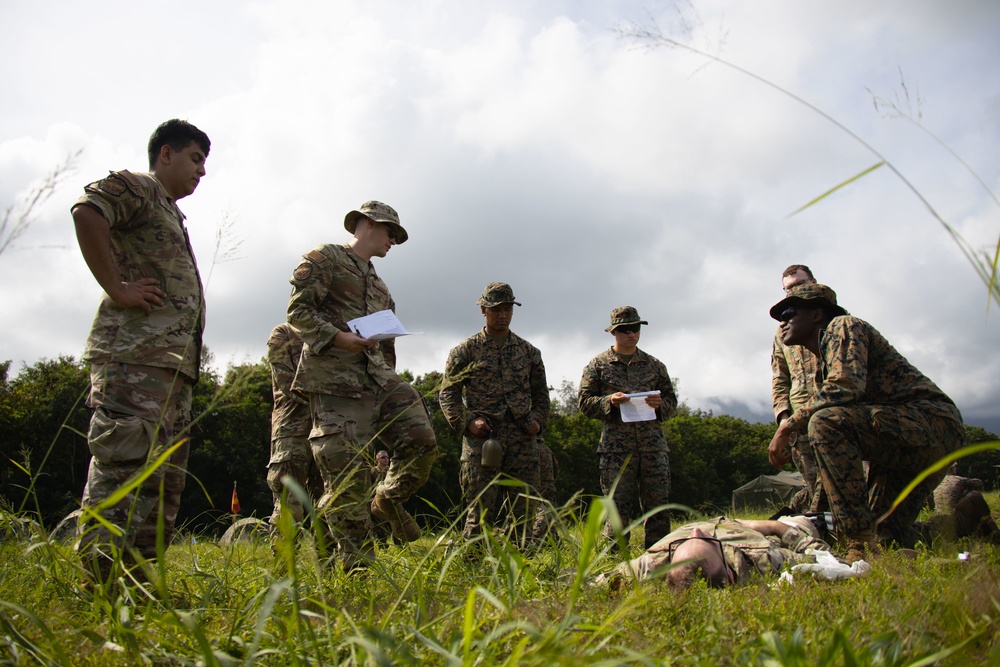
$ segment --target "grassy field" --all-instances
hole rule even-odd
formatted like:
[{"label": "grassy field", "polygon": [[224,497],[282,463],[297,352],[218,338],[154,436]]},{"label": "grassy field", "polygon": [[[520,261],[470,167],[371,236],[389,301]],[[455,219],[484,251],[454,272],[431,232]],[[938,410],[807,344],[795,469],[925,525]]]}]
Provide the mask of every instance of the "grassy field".
[{"label": "grassy field", "polygon": [[[500,537],[488,536],[478,544],[448,545],[453,533],[425,537],[413,545],[380,548],[378,563],[363,576],[348,576],[321,563],[310,537],[280,545],[276,556],[261,538],[221,547],[214,539],[186,536],[168,550],[164,572],[152,572],[149,583],[118,584],[110,591],[90,587],[70,546],[49,542],[30,528],[0,532],[0,664],[148,665],[497,665],[930,665],[1000,664],[1000,548],[977,542],[941,544],[910,561],[895,553],[877,557],[867,578],[831,583],[798,578],[792,586],[765,579],[754,585],[724,590],[707,589],[702,583],[679,595],[659,583],[612,593],[591,583],[595,575],[613,568],[616,561],[597,537],[599,507],[596,503],[583,523],[562,522],[559,540],[525,556]],[[971,560],[958,561],[959,550],[971,551]],[[996,510],[1000,500],[991,493],[988,500]]]}]

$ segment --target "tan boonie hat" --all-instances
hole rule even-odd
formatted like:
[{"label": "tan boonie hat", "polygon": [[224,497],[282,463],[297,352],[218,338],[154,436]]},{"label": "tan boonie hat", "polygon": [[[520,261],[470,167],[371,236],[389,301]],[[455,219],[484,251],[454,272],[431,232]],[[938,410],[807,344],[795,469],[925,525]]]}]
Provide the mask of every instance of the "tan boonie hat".
[{"label": "tan boonie hat", "polygon": [[631,306],[621,306],[612,310],[611,315],[611,325],[604,330],[608,332],[613,332],[617,327],[626,325],[635,324],[648,325],[648,322],[641,320],[636,308]]},{"label": "tan boonie hat", "polygon": [[476,304],[487,308],[496,306],[505,303],[512,303],[516,305],[521,306],[515,299],[512,289],[508,284],[500,282],[492,282],[486,286],[481,297],[477,300]]},{"label": "tan boonie hat", "polygon": [[367,218],[377,222],[391,224],[396,230],[396,245],[402,244],[409,238],[405,229],[401,226],[397,212],[391,207],[381,202],[372,200],[366,202],[357,210],[352,210],[345,216],[344,225],[345,229],[353,234],[360,219]]},{"label": "tan boonie hat", "polygon": [[837,305],[836,293],[830,287],[818,283],[799,285],[792,289],[788,296],[770,308],[769,315],[778,322],[783,311],[791,306],[801,306],[812,308],[826,307],[839,315],[846,315],[848,311]]}]

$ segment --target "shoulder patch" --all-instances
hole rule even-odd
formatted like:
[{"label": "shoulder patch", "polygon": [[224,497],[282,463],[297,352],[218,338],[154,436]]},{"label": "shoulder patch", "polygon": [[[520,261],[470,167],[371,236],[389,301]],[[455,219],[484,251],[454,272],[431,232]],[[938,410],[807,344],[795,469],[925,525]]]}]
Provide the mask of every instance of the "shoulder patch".
[{"label": "shoulder patch", "polygon": [[127,186],[124,180],[117,175],[113,174],[99,181],[96,185],[100,191],[113,196],[120,196],[126,192]]},{"label": "shoulder patch", "polygon": [[314,264],[309,261],[304,261],[294,271],[293,275],[296,280],[306,280],[312,273]]},{"label": "shoulder patch", "polygon": [[326,262],[328,258],[318,250],[312,250],[303,257],[317,263],[321,263]]}]

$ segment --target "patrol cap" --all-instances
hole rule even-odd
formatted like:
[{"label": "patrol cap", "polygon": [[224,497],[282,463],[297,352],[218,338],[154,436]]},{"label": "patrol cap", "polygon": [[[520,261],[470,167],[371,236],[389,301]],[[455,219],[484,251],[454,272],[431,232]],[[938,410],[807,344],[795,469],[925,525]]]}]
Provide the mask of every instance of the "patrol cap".
[{"label": "patrol cap", "polygon": [[817,308],[824,307],[838,315],[846,315],[848,311],[837,305],[836,294],[833,289],[825,285],[817,283],[799,285],[792,289],[788,296],[777,303],[768,312],[773,319],[780,321],[780,315],[786,308],[794,306],[804,306],[810,308]]},{"label": "patrol cap", "polygon": [[649,325],[647,321],[641,320],[636,308],[632,306],[621,306],[612,310],[611,315],[611,325],[604,330],[608,332],[612,332],[618,327],[633,324]]},{"label": "patrol cap", "polygon": [[367,218],[377,222],[386,223],[391,225],[397,230],[396,245],[402,244],[409,238],[405,229],[401,226],[397,212],[391,207],[379,201],[372,200],[366,202],[357,210],[350,211],[345,217],[344,224],[346,230],[353,234],[360,219]]},{"label": "patrol cap", "polygon": [[481,297],[476,301],[477,305],[489,308],[505,303],[512,303],[521,306],[515,299],[512,289],[508,284],[500,282],[492,282],[485,287]]}]

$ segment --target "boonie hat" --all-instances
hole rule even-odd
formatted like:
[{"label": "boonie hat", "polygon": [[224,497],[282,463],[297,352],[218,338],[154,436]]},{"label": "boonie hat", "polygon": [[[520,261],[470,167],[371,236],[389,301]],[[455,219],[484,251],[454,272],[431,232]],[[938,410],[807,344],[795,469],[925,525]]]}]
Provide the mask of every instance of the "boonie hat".
[{"label": "boonie hat", "polygon": [[512,289],[508,284],[500,282],[492,282],[485,287],[481,297],[477,300],[476,304],[487,308],[496,306],[505,303],[514,303],[515,305],[522,306],[515,299]]},{"label": "boonie hat", "polygon": [[357,210],[352,210],[345,216],[344,225],[345,229],[353,234],[360,219],[367,218],[374,221],[392,225],[396,230],[396,245],[402,244],[409,238],[405,229],[401,226],[397,212],[391,207],[379,201],[372,200],[366,202]]},{"label": "boonie hat", "polygon": [[770,308],[769,314],[772,318],[779,321],[781,313],[787,308],[793,306],[804,306],[812,308],[826,307],[839,315],[846,315],[848,311],[837,305],[837,299],[835,291],[826,285],[816,283],[800,285],[792,289],[789,295]]},{"label": "boonie hat", "polygon": [[618,327],[633,324],[649,325],[647,321],[641,320],[636,308],[631,306],[621,306],[612,310],[611,315],[611,325],[604,330],[608,332],[612,332]]}]

